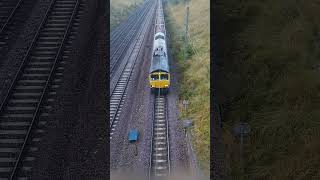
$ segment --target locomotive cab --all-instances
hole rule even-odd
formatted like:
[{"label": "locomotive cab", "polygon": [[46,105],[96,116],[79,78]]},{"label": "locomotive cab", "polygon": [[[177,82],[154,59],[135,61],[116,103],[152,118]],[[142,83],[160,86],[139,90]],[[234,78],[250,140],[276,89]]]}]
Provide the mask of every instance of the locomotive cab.
[{"label": "locomotive cab", "polygon": [[167,72],[159,71],[157,72],[152,72],[149,77],[150,85],[151,88],[169,88],[170,84],[170,74]]},{"label": "locomotive cab", "polygon": [[168,93],[170,85],[170,74],[167,72],[160,71],[151,73],[150,72],[149,79],[150,84],[151,92],[156,94],[159,90],[161,94],[162,93]]}]

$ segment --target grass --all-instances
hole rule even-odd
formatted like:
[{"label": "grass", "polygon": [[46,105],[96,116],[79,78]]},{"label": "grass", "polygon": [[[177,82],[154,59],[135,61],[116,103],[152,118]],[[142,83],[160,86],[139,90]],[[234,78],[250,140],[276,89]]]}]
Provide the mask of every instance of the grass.
[{"label": "grass", "polygon": [[144,1],[142,0],[111,0],[110,3],[110,25],[111,31],[118,25],[122,22],[127,19],[129,14],[139,5]]},{"label": "grass", "polygon": [[[316,0],[311,0],[306,3],[300,0],[294,1],[285,0],[277,1],[266,0],[240,2],[235,0],[225,0],[216,7],[218,36],[224,36],[217,42],[225,47],[219,50],[217,60],[218,68],[222,69],[217,75],[217,91],[220,97],[220,103],[226,106],[224,125],[224,141],[226,148],[226,154],[228,174],[231,179],[272,179],[276,180],[297,179],[320,179],[320,173],[320,83],[320,71],[319,66],[320,50],[319,45],[320,14],[318,10],[320,5]],[[252,130],[246,141],[245,152],[245,172],[241,174],[239,160],[239,142],[232,136],[232,127],[241,119],[249,123]]]},{"label": "grass", "polygon": [[[190,0],[190,6],[189,27],[190,45],[188,50],[189,56],[185,62],[183,56],[183,35],[185,8],[183,1],[176,0],[172,0],[167,4],[166,12],[167,30],[170,34],[171,46],[170,48],[174,55],[172,61],[175,61],[178,67],[180,91],[179,97],[180,101],[180,119],[191,118],[194,122],[194,127],[192,130],[194,137],[194,144],[199,162],[202,169],[207,173],[209,173],[210,153],[210,122],[209,118],[210,112],[210,54],[210,44],[209,40],[210,36],[209,18],[210,14],[209,5],[209,0]],[[188,99],[189,101],[187,112],[183,112],[181,103],[183,99]]]}]

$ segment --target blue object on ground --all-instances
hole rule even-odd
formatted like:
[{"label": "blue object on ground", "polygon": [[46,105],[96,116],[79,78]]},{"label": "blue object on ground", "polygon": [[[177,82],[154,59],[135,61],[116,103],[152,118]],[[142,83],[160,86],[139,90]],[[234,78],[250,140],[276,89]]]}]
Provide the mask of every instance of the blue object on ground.
[{"label": "blue object on ground", "polygon": [[138,137],[138,131],[134,129],[133,129],[129,131],[129,137],[128,135],[129,142],[133,142],[137,141]]}]

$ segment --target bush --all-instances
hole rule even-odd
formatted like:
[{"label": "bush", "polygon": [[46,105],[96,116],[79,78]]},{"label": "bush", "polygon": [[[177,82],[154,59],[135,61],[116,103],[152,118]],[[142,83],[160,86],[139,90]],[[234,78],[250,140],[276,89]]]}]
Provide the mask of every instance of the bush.
[{"label": "bush", "polygon": [[216,13],[222,15],[218,17],[217,36],[222,36],[217,43],[222,44],[225,49],[219,49],[217,57],[218,64],[217,68],[222,69],[217,75],[217,93],[221,103],[227,105],[224,129],[224,139],[227,146],[226,153],[229,175],[233,180],[241,176],[239,169],[238,142],[232,140],[231,134],[233,125],[241,118],[245,118],[251,126],[252,130],[246,146],[245,179],[290,179],[294,178],[311,179],[319,176],[320,165],[304,155],[304,151],[311,153],[315,159],[319,159],[319,143],[313,140],[320,138],[320,124],[314,121],[320,118],[319,110],[320,104],[319,87],[320,81],[318,77],[320,72],[317,68],[320,52],[315,39],[319,38],[319,33],[315,33],[314,29],[320,30],[320,13],[315,10],[320,8],[319,4],[312,0],[308,3],[287,0],[275,1],[268,0],[262,1],[241,1],[227,0],[216,6]]}]

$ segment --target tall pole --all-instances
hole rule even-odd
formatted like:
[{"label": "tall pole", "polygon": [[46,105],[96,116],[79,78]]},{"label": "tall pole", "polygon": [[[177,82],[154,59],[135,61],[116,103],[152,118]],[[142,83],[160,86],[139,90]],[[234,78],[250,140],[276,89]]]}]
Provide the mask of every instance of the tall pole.
[{"label": "tall pole", "polygon": [[186,7],[185,22],[185,35],[184,50],[184,58],[186,61],[187,56],[188,40],[188,29],[189,13],[189,0],[185,0]]}]

